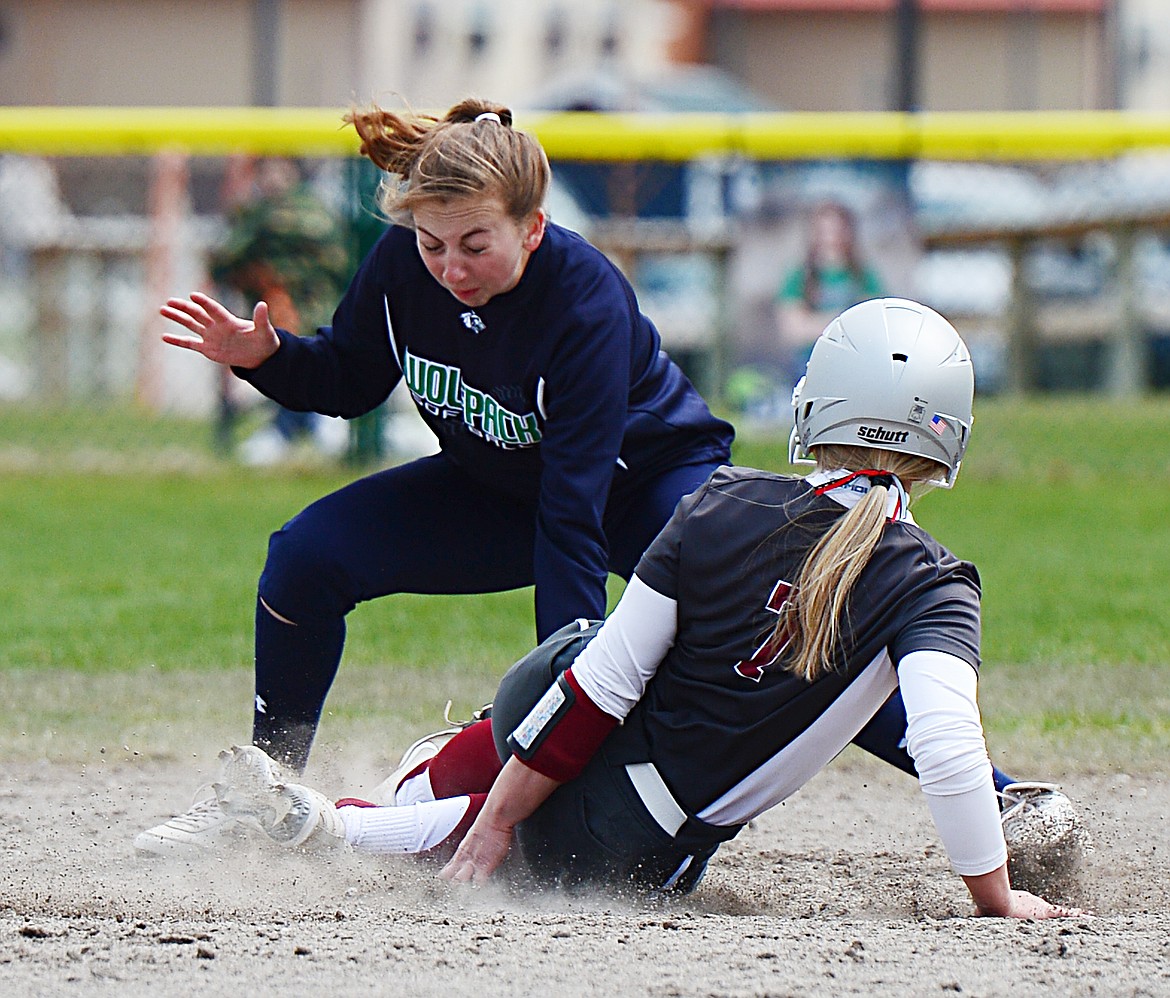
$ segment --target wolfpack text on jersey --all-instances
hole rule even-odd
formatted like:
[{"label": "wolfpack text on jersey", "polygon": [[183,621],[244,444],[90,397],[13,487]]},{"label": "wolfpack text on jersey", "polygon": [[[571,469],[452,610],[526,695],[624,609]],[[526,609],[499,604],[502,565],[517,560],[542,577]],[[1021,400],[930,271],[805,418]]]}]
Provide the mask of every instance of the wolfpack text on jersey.
[{"label": "wolfpack text on jersey", "polygon": [[413,399],[419,408],[441,419],[460,418],[471,432],[501,447],[530,447],[539,443],[542,435],[535,412],[519,414],[511,412],[489,394],[465,384],[460,368],[415,357],[408,349],[405,353],[404,376]]}]

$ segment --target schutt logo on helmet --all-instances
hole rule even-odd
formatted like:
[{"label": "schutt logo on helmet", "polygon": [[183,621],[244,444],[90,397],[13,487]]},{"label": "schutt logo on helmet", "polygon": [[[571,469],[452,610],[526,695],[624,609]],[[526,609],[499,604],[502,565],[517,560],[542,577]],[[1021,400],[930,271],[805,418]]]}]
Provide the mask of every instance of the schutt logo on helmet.
[{"label": "schutt logo on helmet", "polygon": [[882,426],[872,427],[863,425],[858,428],[857,435],[860,439],[877,443],[905,443],[909,436],[909,432],[905,430],[888,430]]}]

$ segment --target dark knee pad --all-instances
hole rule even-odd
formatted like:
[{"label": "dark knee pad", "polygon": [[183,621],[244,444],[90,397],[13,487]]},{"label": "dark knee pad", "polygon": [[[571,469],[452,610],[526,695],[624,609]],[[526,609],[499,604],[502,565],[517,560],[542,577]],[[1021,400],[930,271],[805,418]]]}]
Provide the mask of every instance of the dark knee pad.
[{"label": "dark knee pad", "polygon": [[512,755],[507,739],[561,674],[570,666],[585,646],[596,634],[601,625],[600,621],[578,620],[558,630],[511,667],[500,682],[492,707],[493,735],[500,760],[505,761]]}]

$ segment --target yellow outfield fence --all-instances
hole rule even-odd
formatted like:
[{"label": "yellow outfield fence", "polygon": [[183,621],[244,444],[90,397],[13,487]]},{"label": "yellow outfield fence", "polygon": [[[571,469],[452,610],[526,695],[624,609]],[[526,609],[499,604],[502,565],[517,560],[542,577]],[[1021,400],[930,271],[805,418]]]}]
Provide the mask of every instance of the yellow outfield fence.
[{"label": "yellow outfield fence", "polygon": [[[716,154],[762,160],[849,158],[874,159],[1039,160],[1109,157],[1145,149],[1170,148],[1170,114],[1105,111],[1076,112],[643,114],[518,111],[517,125],[536,134],[552,159],[685,161]],[[169,149],[210,156],[242,153],[258,155],[340,156],[357,154],[357,135],[340,121],[345,109],[221,107],[0,107],[0,152],[55,156],[104,156],[147,155]]]},{"label": "yellow outfield fence", "polygon": [[[746,420],[784,421],[802,355],[780,330],[794,274],[806,270],[812,206],[835,199],[851,210],[858,257],[867,263],[881,293],[919,298],[951,317],[973,349],[980,391],[1107,391],[1123,396],[1170,388],[1170,115],[1123,112],[646,114],[520,111],[516,126],[537,135],[553,164],[552,217],[601,246],[631,279],[665,346],[706,394]],[[264,399],[193,354],[162,346],[159,303],[197,287],[223,294],[241,315],[253,304],[212,279],[211,260],[228,241],[233,206],[266,157],[288,157],[341,222],[353,267],[385,225],[373,206],[381,174],[358,155],[358,137],[342,120],[347,108],[159,107],[12,107],[0,107],[0,412],[77,408],[68,436],[83,451],[113,447],[122,437],[88,418],[94,403],[139,402],[139,410],[194,416],[224,453],[240,454],[271,417]],[[414,448],[417,428],[392,410],[384,423],[362,426],[361,453]],[[38,419],[17,420],[39,454]]]}]

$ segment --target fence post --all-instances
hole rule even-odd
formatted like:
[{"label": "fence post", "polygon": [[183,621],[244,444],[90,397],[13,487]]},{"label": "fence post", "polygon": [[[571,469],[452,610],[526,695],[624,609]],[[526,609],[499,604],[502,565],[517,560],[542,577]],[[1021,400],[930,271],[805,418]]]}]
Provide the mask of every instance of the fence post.
[{"label": "fence post", "polygon": [[1136,226],[1128,223],[1114,227],[1114,234],[1117,256],[1115,276],[1120,302],[1120,311],[1117,326],[1109,340],[1109,360],[1106,378],[1106,388],[1113,396],[1130,396],[1140,391],[1144,383],[1143,331],[1138,296],[1138,280],[1136,260]]},{"label": "fence post", "polygon": [[1026,236],[1013,236],[1008,239],[1009,256],[1011,263],[1011,288],[1006,317],[1007,361],[1004,384],[1007,393],[1020,395],[1035,387],[1036,355],[1036,321],[1033,297],[1027,278],[1025,263],[1030,242]]},{"label": "fence post", "polygon": [[149,199],[150,226],[145,267],[147,303],[139,340],[139,361],[135,388],[137,399],[155,411],[161,410],[166,402],[161,352],[163,346],[158,335],[159,321],[156,308],[173,292],[177,269],[176,260],[183,234],[183,225],[189,210],[189,180],[188,157],[180,152],[170,151],[156,154],[152,160]]},{"label": "fence post", "polygon": [[731,364],[732,316],[732,300],[730,270],[731,264],[731,242],[726,240],[716,243],[712,250],[716,266],[716,285],[714,289],[716,314],[711,347],[708,377],[704,392],[706,399],[714,405],[722,405],[726,402],[728,372]]},{"label": "fence post", "polygon": [[32,254],[33,276],[32,284],[36,298],[35,310],[37,327],[34,343],[34,365],[35,389],[41,401],[62,402],[68,395],[69,367],[68,332],[71,323],[64,306],[64,290],[67,284],[66,271],[69,264],[67,252],[63,246],[55,243],[35,248]]}]

